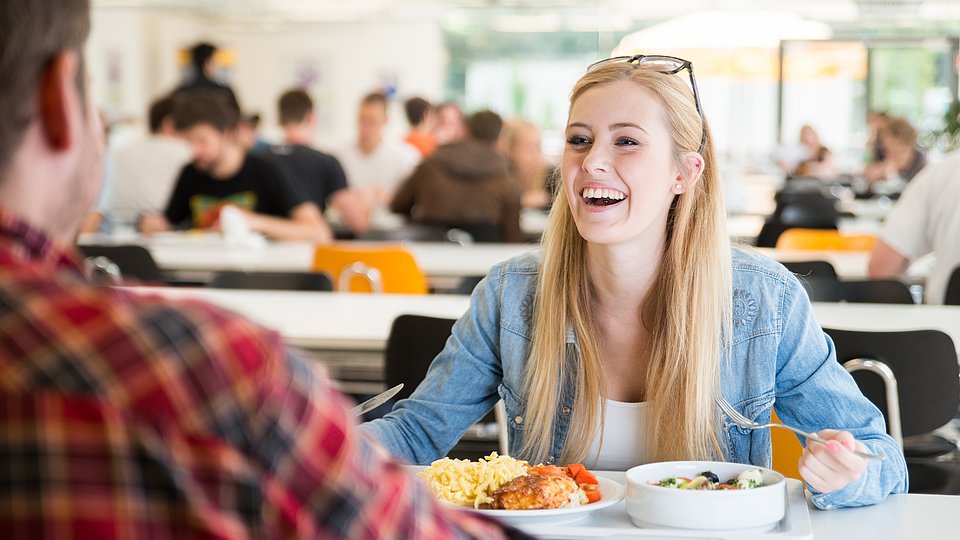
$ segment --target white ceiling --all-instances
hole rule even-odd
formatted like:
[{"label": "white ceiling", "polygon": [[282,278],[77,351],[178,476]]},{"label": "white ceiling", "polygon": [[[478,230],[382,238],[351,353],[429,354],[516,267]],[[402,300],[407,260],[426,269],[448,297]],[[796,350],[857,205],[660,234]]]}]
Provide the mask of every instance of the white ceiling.
[{"label": "white ceiling", "polygon": [[236,19],[311,22],[394,18],[399,19],[422,18],[435,19],[466,14],[475,17],[534,16],[553,15],[593,17],[600,26],[605,19],[615,25],[616,19],[658,21],[706,9],[754,9],[786,11],[811,19],[830,23],[899,26],[930,24],[960,32],[960,0],[626,0],[93,0],[96,6],[136,7],[191,12],[208,16]]}]

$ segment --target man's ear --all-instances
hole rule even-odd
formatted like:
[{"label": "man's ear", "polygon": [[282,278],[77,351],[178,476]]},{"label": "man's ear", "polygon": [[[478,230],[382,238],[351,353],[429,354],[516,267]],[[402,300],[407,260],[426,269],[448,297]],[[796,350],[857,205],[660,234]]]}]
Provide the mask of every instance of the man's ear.
[{"label": "man's ear", "polygon": [[682,163],[676,179],[678,183],[684,184],[686,188],[691,187],[697,183],[703,175],[705,163],[703,158],[699,153],[693,152],[686,152],[681,159]]},{"label": "man's ear", "polygon": [[80,101],[76,86],[77,74],[79,67],[79,61],[77,53],[73,51],[62,51],[53,58],[42,72],[39,87],[39,100],[38,107],[42,133],[49,145],[59,152],[72,147],[75,136],[71,128],[72,117],[71,112],[74,107],[82,108],[84,104]]}]

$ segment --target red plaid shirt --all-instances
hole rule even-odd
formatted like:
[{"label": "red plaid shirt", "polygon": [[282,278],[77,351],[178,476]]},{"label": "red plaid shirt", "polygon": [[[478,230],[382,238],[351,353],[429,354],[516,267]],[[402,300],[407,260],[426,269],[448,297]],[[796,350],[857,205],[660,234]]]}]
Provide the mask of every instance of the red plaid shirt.
[{"label": "red plaid shirt", "polygon": [[3,538],[126,539],[157,538],[493,538],[517,535],[479,517],[441,507],[421,485],[356,430],[344,398],[333,390],[315,362],[305,361],[282,344],[278,335],[222,310],[197,302],[176,303],[87,284],[72,253],[56,248],[46,236],[8,214],[0,213],[0,534]]}]

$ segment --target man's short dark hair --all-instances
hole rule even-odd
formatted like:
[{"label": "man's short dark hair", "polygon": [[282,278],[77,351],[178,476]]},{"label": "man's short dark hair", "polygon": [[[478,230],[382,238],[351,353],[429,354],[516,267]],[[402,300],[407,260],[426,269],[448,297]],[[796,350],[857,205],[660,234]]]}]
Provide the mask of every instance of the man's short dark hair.
[{"label": "man's short dark hair", "polygon": [[191,53],[191,63],[195,70],[198,76],[203,74],[204,67],[207,63],[214,55],[217,49],[214,45],[206,42],[200,42],[193,46],[190,51]]},{"label": "man's short dark hair", "polygon": [[84,43],[90,31],[90,11],[89,0],[3,0],[0,4],[0,91],[0,175],[5,171],[13,155],[20,145],[28,125],[32,121],[41,74],[52,58],[59,53],[72,50],[80,54],[80,64],[77,75],[77,87],[81,97],[85,97],[85,71],[82,53]]},{"label": "man's short dark hair", "polygon": [[428,101],[419,97],[412,97],[405,102],[404,107],[407,119],[411,126],[416,126],[422,123],[426,114],[432,107]]},{"label": "man's short dark hair", "polygon": [[482,110],[471,115],[466,122],[466,126],[471,138],[482,142],[495,143],[499,137],[503,124],[502,118],[495,112],[488,110]]},{"label": "man's short dark hair", "polygon": [[367,105],[374,104],[383,106],[386,110],[388,102],[387,98],[385,94],[381,92],[374,92],[364,96],[361,101],[361,105]]},{"label": "man's short dark hair", "polygon": [[162,127],[163,123],[167,118],[171,118],[173,113],[176,102],[172,96],[165,96],[154,101],[151,105],[148,112],[149,126],[151,133],[158,133]]},{"label": "man's short dark hair", "polygon": [[307,92],[302,89],[292,89],[283,93],[279,99],[278,104],[278,111],[279,121],[281,125],[296,124],[304,121],[313,109],[313,101]]},{"label": "man's short dark hair", "polygon": [[177,97],[173,113],[174,124],[176,131],[186,131],[198,125],[205,124],[209,125],[221,132],[225,132],[235,129],[239,119],[237,111],[222,97],[218,94],[213,92],[201,92],[200,91]]}]

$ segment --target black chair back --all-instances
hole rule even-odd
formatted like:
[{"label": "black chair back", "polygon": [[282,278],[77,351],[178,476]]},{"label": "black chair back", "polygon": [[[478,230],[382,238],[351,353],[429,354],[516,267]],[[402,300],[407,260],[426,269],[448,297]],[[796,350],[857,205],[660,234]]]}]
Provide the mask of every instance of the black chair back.
[{"label": "black chair back", "polygon": [[[943,456],[957,452],[956,442],[936,436],[930,433],[951,421],[960,405],[960,373],[954,341],[946,334],[937,330],[927,330],[892,332],[877,332],[824,329],[834,341],[838,361],[842,364],[858,358],[865,358],[880,362],[889,368],[896,380],[900,422],[910,483],[909,493],[960,494],[960,463],[954,460],[943,460]],[[863,394],[882,411],[889,427],[890,422],[885,386],[880,376],[868,371],[855,371],[852,375]]]},{"label": "black chair back", "polygon": [[[501,232],[499,226],[493,223],[461,222],[432,222],[423,222],[422,226],[428,226],[440,228],[445,231],[445,237],[447,241],[463,243],[498,243],[503,241]],[[463,242],[458,240],[458,236],[463,236],[463,232],[469,235],[468,242]]]},{"label": "black chair back", "polygon": [[960,305],[960,267],[956,267],[953,271],[949,279],[947,284],[944,302],[945,305]]},{"label": "black chair back", "polygon": [[292,290],[307,291],[334,291],[332,279],[324,272],[267,272],[249,273],[237,271],[224,271],[215,273],[212,277],[208,285],[213,288],[236,289]]},{"label": "black chair back", "polygon": [[795,227],[812,228],[822,228],[827,229],[836,228],[839,220],[839,212],[831,205],[820,205],[788,204],[780,208],[776,216],[778,221],[783,224]]},{"label": "black chair back", "polygon": [[774,195],[776,206],[774,212],[765,221],[757,238],[756,245],[760,247],[775,247],[777,240],[782,232],[790,228],[831,229],[837,229],[840,213],[837,208],[838,198],[831,194],[821,181],[803,178],[787,182],[781,190]]},{"label": "black chair back", "polygon": [[782,263],[789,271],[797,275],[801,278],[808,278],[815,277],[830,278],[836,280],[838,276],[835,269],[832,264],[826,261],[815,260],[813,261],[804,261],[786,262]]},{"label": "black chair back", "polygon": [[396,396],[396,400],[404,399],[410,396],[414,390],[424,378],[432,361],[443,349],[452,330],[455,320],[417,315],[400,315],[393,322],[386,344],[384,360],[385,365],[384,373],[385,387],[390,388],[403,382],[404,387]]},{"label": "black chair back", "polygon": [[410,223],[397,228],[387,229],[377,229],[369,231],[359,236],[359,240],[382,241],[407,241],[430,242],[447,242],[446,228],[438,226]]},{"label": "black chair back", "polygon": [[144,282],[161,282],[161,274],[158,266],[147,249],[138,245],[78,245],[85,258],[105,257],[118,266],[123,277],[127,278],[131,277]]},{"label": "black chair back", "polygon": [[[928,433],[948,423],[957,412],[960,405],[960,372],[955,345],[950,336],[939,330],[896,331],[882,332],[825,329],[835,343],[837,359],[841,364],[856,358],[868,358],[884,363],[890,368],[897,380],[902,433],[904,437]],[[864,395],[886,414],[887,403],[882,382],[877,375],[857,371],[853,376]]]},{"label": "black chair back", "polygon": [[[396,396],[396,400],[404,399],[410,396],[424,378],[433,360],[443,349],[452,332],[454,319],[441,318],[418,315],[400,315],[393,321],[386,345],[384,359],[384,378],[387,389],[403,382],[404,387]],[[494,415],[490,412],[482,422],[495,422]]]},{"label": "black chair back", "polygon": [[834,278],[811,276],[799,279],[809,295],[811,301],[818,302],[884,303],[889,304],[914,304],[914,300],[907,285],[895,280],[858,280],[842,281]]}]

